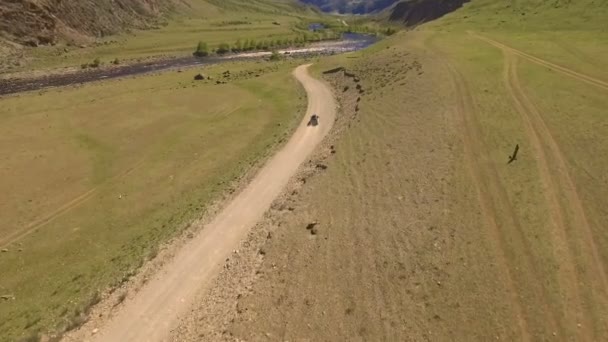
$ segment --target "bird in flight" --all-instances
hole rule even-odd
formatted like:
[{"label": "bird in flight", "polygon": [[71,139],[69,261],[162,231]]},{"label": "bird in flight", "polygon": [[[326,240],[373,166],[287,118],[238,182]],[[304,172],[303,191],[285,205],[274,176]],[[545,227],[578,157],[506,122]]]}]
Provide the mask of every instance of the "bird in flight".
[{"label": "bird in flight", "polygon": [[509,156],[509,159],[508,164],[512,163],[513,161],[517,160],[517,155],[519,150],[519,146],[517,143],[514,151],[513,154],[514,155]]}]

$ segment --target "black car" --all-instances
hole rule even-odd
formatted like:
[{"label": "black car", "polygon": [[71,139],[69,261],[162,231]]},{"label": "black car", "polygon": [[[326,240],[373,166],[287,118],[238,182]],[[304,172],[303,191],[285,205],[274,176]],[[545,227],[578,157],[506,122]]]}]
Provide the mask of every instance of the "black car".
[{"label": "black car", "polygon": [[310,126],[317,126],[319,123],[319,116],[315,114],[313,115],[312,115],[307,125]]}]

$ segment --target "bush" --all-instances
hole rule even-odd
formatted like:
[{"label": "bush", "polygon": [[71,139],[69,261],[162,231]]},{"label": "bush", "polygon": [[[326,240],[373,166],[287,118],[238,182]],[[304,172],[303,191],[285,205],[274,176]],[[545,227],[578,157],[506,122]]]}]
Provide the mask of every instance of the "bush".
[{"label": "bush", "polygon": [[199,42],[195,51],[193,54],[198,57],[204,57],[209,55],[208,47],[207,43],[201,42]]},{"label": "bush", "polygon": [[99,58],[96,58],[90,65],[90,67],[96,68],[100,66],[102,64]]},{"label": "bush", "polygon": [[239,38],[235,43],[232,48],[232,51],[236,53],[243,51],[243,44],[241,40]]},{"label": "bush", "polygon": [[217,49],[216,52],[219,54],[224,54],[230,52],[230,45],[226,43],[221,43]]},{"label": "bush", "polygon": [[386,35],[389,36],[390,36],[396,33],[397,31],[396,29],[392,28],[387,28],[385,32]]},{"label": "bush", "polygon": [[120,63],[119,59],[117,57],[112,63],[115,65],[119,65]]},{"label": "bush", "polygon": [[279,52],[275,50],[273,50],[271,55],[269,59],[272,61],[279,61],[281,58],[281,56]]}]

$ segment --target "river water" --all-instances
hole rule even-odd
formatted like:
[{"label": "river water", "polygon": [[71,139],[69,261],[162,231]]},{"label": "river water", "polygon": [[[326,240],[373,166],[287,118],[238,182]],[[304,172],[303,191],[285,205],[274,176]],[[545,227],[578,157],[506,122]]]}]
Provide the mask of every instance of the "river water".
[{"label": "river water", "polygon": [[[157,61],[147,62],[107,68],[94,69],[29,78],[17,78],[0,80],[0,95],[12,94],[27,91],[39,90],[50,87],[56,87],[86,83],[106,79],[137,75],[174,69],[187,68],[196,66],[216,64],[238,60],[246,60],[265,57],[271,54],[270,52],[256,52],[221,56],[214,56],[201,58],[191,57],[182,57]],[[330,41],[314,43],[302,48],[284,49],[278,51],[283,54],[297,57],[345,53],[363,49],[375,43],[379,39],[373,36],[351,33],[343,35],[343,39],[339,41]]]}]

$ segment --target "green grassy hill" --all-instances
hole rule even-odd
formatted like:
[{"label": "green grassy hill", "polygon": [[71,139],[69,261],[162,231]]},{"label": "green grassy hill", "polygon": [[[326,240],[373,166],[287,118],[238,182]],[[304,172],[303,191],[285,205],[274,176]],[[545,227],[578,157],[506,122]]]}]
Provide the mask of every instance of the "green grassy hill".
[{"label": "green grassy hill", "polygon": [[[328,162],[328,171],[307,182],[304,203],[280,228],[266,247],[264,277],[252,288],[252,295],[237,304],[243,314],[230,328],[236,338],[254,340],[260,336],[278,336],[290,340],[305,336],[313,340],[480,341],[604,341],[608,339],[608,219],[604,203],[608,193],[606,175],[608,150],[606,110],[608,104],[608,1],[473,0],[441,18],[396,34],[365,51],[328,58],[316,67],[319,71],[345,67],[358,78],[362,91],[341,102],[357,119],[336,145],[336,158]],[[303,226],[313,218],[330,218],[320,223],[319,241],[304,239]],[[516,144],[520,147],[517,161],[507,164]],[[341,86],[338,94],[348,94],[347,87]],[[273,272],[269,267],[288,270]]]},{"label": "green grassy hill", "polygon": [[516,1],[496,0],[473,0],[469,3],[465,4],[463,8],[437,22],[437,25],[449,25],[475,27],[510,29],[515,31],[538,30],[596,30],[608,33],[608,2],[595,0],[522,0]]}]

